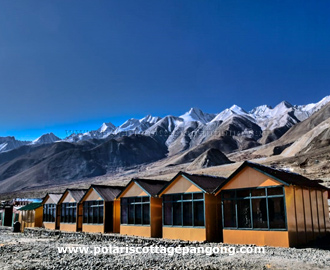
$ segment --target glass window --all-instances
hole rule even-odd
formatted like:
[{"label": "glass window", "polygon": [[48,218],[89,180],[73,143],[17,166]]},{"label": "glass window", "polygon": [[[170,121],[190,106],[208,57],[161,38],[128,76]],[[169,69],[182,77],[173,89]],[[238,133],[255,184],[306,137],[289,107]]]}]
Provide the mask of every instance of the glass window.
[{"label": "glass window", "polygon": [[276,187],[272,188],[268,188],[267,190],[267,194],[268,196],[275,195],[283,195],[283,187]]},{"label": "glass window", "polygon": [[[84,202],[83,207],[84,217],[83,221],[84,223],[95,224],[103,224],[103,220],[104,210],[103,201],[86,201],[88,202]],[[76,216],[72,211],[72,219],[74,223],[76,219]],[[76,212],[76,208],[71,206],[71,209]]]},{"label": "glass window", "polygon": [[150,204],[142,204],[143,206],[143,224],[147,224],[146,225],[150,224]]},{"label": "glass window", "polygon": [[237,200],[237,209],[238,223],[238,227],[241,228],[251,228],[251,218],[250,205],[250,201],[248,198],[247,200],[243,199],[241,200]]},{"label": "glass window", "polygon": [[266,196],[266,193],[264,188],[259,188],[261,189],[252,189],[251,192],[251,196],[254,197]]},{"label": "glass window", "polygon": [[131,197],[127,198],[121,198],[121,224],[143,225],[149,225],[150,223],[150,198],[148,197]]},{"label": "glass window", "polygon": [[192,194],[191,193],[189,194],[183,194],[183,200],[192,200]]},{"label": "glass window", "polygon": [[163,204],[164,218],[164,225],[171,225],[173,224],[172,217],[172,202],[167,202]]},{"label": "glass window", "polygon": [[[127,224],[128,222],[128,205],[126,204],[122,204],[121,207],[121,224]],[[125,202],[127,202],[126,200]]]},{"label": "glass window", "polygon": [[194,213],[194,226],[204,226],[204,201],[195,201],[194,203],[193,201]]},{"label": "glass window", "polygon": [[253,228],[268,228],[267,217],[267,213],[266,198],[261,198],[263,199],[252,199],[252,203],[253,221]]},{"label": "glass window", "polygon": [[137,204],[139,203],[135,204],[135,224],[142,224],[142,204]]},{"label": "glass window", "polygon": [[223,208],[224,214],[223,212],[224,222],[224,227],[236,227],[236,216],[235,201],[233,200],[224,200],[223,203]]},{"label": "glass window", "polygon": [[233,190],[225,190],[221,192],[224,199],[231,198],[235,198],[235,191]]},{"label": "glass window", "polygon": [[185,193],[181,194],[163,195],[163,207],[164,225],[181,226],[204,226],[204,198],[203,193]]},{"label": "glass window", "polygon": [[192,221],[192,201],[188,202],[183,202],[183,226],[192,226],[193,222]]},{"label": "glass window", "polygon": [[174,202],[173,205],[173,225],[182,225],[182,221],[181,208],[181,202]]},{"label": "glass window", "polygon": [[46,222],[55,222],[56,210],[56,204],[44,204],[43,207],[43,221]]},{"label": "glass window", "polygon": [[237,197],[237,198],[241,198],[250,197],[250,189],[241,189],[243,190],[238,190],[236,191]]},{"label": "glass window", "polygon": [[285,219],[284,202],[284,198],[282,197],[277,197],[275,198],[269,198],[268,200],[269,218],[270,228],[274,229],[285,228]]},{"label": "glass window", "polygon": [[[228,228],[260,229],[286,229],[285,203],[283,187],[265,187],[267,188],[242,189],[222,191],[222,204],[223,226],[224,228]],[[232,198],[232,196],[236,191],[236,197]],[[236,217],[238,221],[236,225]],[[251,215],[251,210],[252,212],[252,218]]]}]

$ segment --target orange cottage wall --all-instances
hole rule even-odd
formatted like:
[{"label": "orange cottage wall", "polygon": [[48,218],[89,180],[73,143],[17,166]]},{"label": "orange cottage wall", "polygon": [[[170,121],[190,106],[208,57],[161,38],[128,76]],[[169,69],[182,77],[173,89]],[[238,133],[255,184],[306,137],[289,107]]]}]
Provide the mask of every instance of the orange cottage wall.
[{"label": "orange cottage wall", "polygon": [[60,226],[60,230],[63,231],[72,232],[76,232],[76,223],[62,223],[61,221]]},{"label": "orange cottage wall", "polygon": [[326,191],[316,190],[290,186],[285,188],[286,190],[287,212],[290,246],[295,246],[304,245],[317,238],[322,237],[326,234],[329,223],[328,217],[325,208]]},{"label": "orange cottage wall", "polygon": [[[269,246],[288,247],[290,246],[289,235],[289,231],[274,231],[252,230],[237,230],[223,229],[223,242],[230,244],[253,244],[261,246],[267,245]],[[281,185],[281,183],[254,169],[249,167],[246,167],[239,173],[228,183],[220,190],[233,189],[249,188],[258,187],[263,187]],[[288,212],[288,205],[292,204],[290,201],[286,200],[287,208]],[[217,227],[221,228],[221,224]],[[289,206],[289,210],[291,209]]]},{"label": "orange cottage wall", "polygon": [[43,222],[43,227],[47,229],[54,230],[56,229],[56,225],[55,222]]},{"label": "orange cottage wall", "polygon": [[151,234],[151,227],[146,225],[136,225],[132,226],[128,225],[121,225],[120,228],[120,234],[125,235],[131,235],[145,237],[152,237]]},{"label": "orange cottage wall", "polygon": [[113,232],[115,233],[119,233],[120,231],[120,201],[121,200],[117,199],[113,202]]},{"label": "orange cottage wall", "polygon": [[83,224],[82,226],[82,230],[83,232],[96,233],[104,233],[104,225],[102,224],[99,225],[95,224]]}]

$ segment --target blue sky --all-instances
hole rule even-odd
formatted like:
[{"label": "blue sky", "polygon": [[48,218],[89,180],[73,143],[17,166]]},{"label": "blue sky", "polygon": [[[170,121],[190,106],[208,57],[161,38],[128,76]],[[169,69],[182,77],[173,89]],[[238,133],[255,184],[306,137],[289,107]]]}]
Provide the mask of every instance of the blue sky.
[{"label": "blue sky", "polygon": [[291,1],[179,0],[102,0],[98,1],[72,0],[68,1],[0,0],[0,136],[12,135],[20,139],[34,139],[43,133],[52,131],[62,138],[66,135],[65,131],[79,129],[88,130],[97,128],[104,122],[111,122],[118,126],[129,117],[140,118],[148,114],[163,116],[168,114],[181,115],[192,107],[198,107],[207,112],[219,112],[235,103],[247,110],[262,104],[275,105],[283,100],[296,104],[304,104],[317,101],[330,93],[330,30],[329,1]]}]

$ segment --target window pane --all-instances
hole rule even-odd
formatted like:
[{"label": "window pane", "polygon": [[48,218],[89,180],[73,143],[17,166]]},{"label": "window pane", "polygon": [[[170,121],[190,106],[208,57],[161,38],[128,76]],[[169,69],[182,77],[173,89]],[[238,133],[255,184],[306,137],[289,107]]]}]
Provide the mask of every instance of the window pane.
[{"label": "window pane", "polygon": [[164,203],[164,225],[173,225],[172,220],[172,203],[166,202],[168,203]]},{"label": "window pane", "polygon": [[225,190],[221,192],[223,197],[223,198],[227,199],[225,198],[235,198],[235,191],[233,190]]},{"label": "window pane", "polygon": [[135,224],[142,224],[142,205],[140,204],[136,204],[135,207]]},{"label": "window pane", "polygon": [[204,226],[204,201],[196,201],[198,202],[194,202],[194,226]]},{"label": "window pane", "polygon": [[235,201],[233,200],[224,200],[223,203],[223,208],[224,214],[223,212],[224,218],[224,227],[236,227],[236,218]]},{"label": "window pane", "polygon": [[133,200],[137,203],[141,203],[142,199],[141,197],[137,197]]},{"label": "window pane", "polygon": [[104,209],[103,204],[97,208],[99,208],[99,211],[98,222],[99,224],[103,224]]},{"label": "window pane", "polygon": [[128,205],[122,205],[121,208],[121,224],[127,224],[128,222]]},{"label": "window pane", "polygon": [[251,197],[250,196],[250,189],[244,189],[240,190],[237,190],[237,198]]},{"label": "window pane", "polygon": [[193,197],[194,200],[199,199],[203,199],[203,193],[195,193],[194,192]]},{"label": "window pane", "polygon": [[163,198],[164,201],[172,201],[172,195],[164,195]]},{"label": "window pane", "polygon": [[174,201],[182,200],[181,199],[181,194],[174,194],[176,195],[172,195],[173,202]]},{"label": "window pane", "polygon": [[143,204],[143,224],[149,225],[150,223],[150,205],[149,203],[147,204]]},{"label": "window pane", "polygon": [[93,223],[96,224],[98,223],[98,219],[99,215],[98,210],[99,212],[99,207],[96,207],[98,203],[98,202],[94,203],[93,204],[93,209],[92,207],[93,211]]},{"label": "window pane", "polygon": [[121,198],[121,203],[123,204],[127,204],[128,203],[128,199],[126,198]]},{"label": "window pane", "polygon": [[62,204],[61,215],[61,222],[64,222],[65,210],[65,204]]},{"label": "window pane", "polygon": [[76,212],[77,208],[76,204],[74,204],[73,209],[73,215],[74,219],[73,217],[73,222],[76,223],[76,218],[77,210]]},{"label": "window pane", "polygon": [[131,203],[133,202],[129,202],[130,204],[128,205],[129,209],[128,207],[129,212],[128,215],[129,213],[128,218],[128,224],[134,224],[134,204]]},{"label": "window pane", "polygon": [[259,189],[252,189],[251,191],[251,195],[255,197],[258,196],[266,196],[265,189],[263,188]]},{"label": "window pane", "polygon": [[250,200],[248,199],[244,199],[246,200],[237,200],[237,204],[238,220],[238,227],[241,228],[251,228],[251,221],[250,204]]},{"label": "window pane", "polygon": [[70,215],[69,209],[67,204],[65,207],[66,210],[65,211],[66,218],[65,216],[65,222],[70,222],[70,220],[69,213]]},{"label": "window pane", "polygon": [[189,194],[183,194],[183,200],[192,200],[192,194],[191,193]]},{"label": "window pane", "polygon": [[176,202],[174,203],[173,204],[173,225],[182,225],[182,221],[181,206],[181,202]]},{"label": "window pane", "polygon": [[252,199],[252,203],[253,219],[253,227],[256,228],[268,228],[267,219],[267,215],[266,198],[261,198],[263,199]]},{"label": "window pane", "polygon": [[284,201],[284,198],[282,197],[278,197],[280,198],[268,198],[269,219],[270,224],[270,228],[278,228],[276,229],[282,228],[286,228],[285,221]]},{"label": "window pane", "polygon": [[148,197],[143,197],[142,200],[144,202],[149,202],[150,200],[150,198]]},{"label": "window pane", "polygon": [[268,196],[275,195],[283,195],[283,188],[281,187],[276,187],[274,188],[268,188],[267,190],[267,194]]},{"label": "window pane", "polygon": [[192,202],[183,202],[183,225],[186,226],[192,226]]},{"label": "window pane", "polygon": [[87,202],[84,202],[83,206],[84,216],[84,221],[82,222],[87,223],[88,217],[88,207]]},{"label": "window pane", "polygon": [[88,215],[88,223],[93,223],[93,213],[92,202],[88,202],[88,212],[89,210]]}]

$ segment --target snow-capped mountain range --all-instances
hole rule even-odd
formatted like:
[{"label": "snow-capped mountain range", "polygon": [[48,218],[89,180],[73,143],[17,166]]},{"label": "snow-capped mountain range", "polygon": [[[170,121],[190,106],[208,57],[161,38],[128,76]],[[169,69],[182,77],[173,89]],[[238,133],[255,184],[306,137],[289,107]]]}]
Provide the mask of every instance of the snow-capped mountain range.
[{"label": "snow-capped mountain range", "polygon": [[[281,136],[294,125],[306,119],[321,108],[330,101],[330,96],[326,96],[320,102],[303,105],[292,105],[285,100],[273,108],[267,105],[259,106],[248,112],[236,105],[234,105],[216,114],[206,113],[197,108],[192,108],[184,114],[178,117],[169,115],[162,118],[149,115],[141,119],[130,118],[121,125],[117,127],[111,123],[104,123],[96,130],[79,134],[73,134],[61,141],[76,142],[94,139],[105,139],[109,137],[117,138],[125,135],[140,134],[154,137],[158,140],[163,141],[169,149],[175,149],[173,153],[179,152],[197,144],[205,141],[214,137],[214,132],[224,132],[229,130],[245,134],[259,133],[261,134],[252,136],[257,143],[267,143],[277,139]],[[62,140],[52,133],[48,133],[43,135],[32,142],[22,141],[17,140],[13,137],[0,137],[0,152],[5,152],[14,149],[23,145],[33,145],[53,143]]]}]

